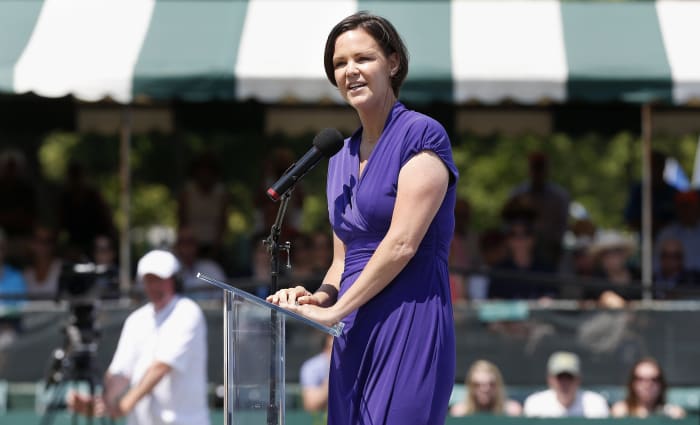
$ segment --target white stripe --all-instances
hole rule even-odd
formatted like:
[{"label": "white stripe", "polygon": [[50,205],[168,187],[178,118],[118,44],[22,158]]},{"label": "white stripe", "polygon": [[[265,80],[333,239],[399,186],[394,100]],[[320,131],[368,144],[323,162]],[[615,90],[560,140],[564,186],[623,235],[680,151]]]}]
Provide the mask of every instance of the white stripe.
[{"label": "white stripe", "polygon": [[73,94],[81,100],[96,101],[108,96],[119,102],[128,103],[131,99],[132,73],[150,22],[155,0],[46,0],[31,38],[15,67],[15,91],[21,93],[32,91],[42,96],[57,97]]},{"label": "white stripe", "polygon": [[336,23],[357,10],[356,0],[319,1],[315,0],[292,1],[286,0],[250,0],[240,45],[235,72],[237,83],[237,95],[239,99],[255,98],[262,101],[283,101],[287,99],[309,102],[314,102],[331,99],[336,102],[343,102],[336,89],[327,81],[323,65],[323,55],[327,35]]},{"label": "white stripe", "polygon": [[563,34],[560,6],[556,0],[526,1],[487,1],[453,0],[451,15],[453,72],[455,95],[455,102],[463,102],[475,99],[487,103],[497,102],[508,99],[526,103],[534,103],[544,98],[562,102],[566,96],[565,82],[568,74]]},{"label": "white stripe", "polygon": [[700,2],[683,0],[675,1],[664,1],[656,2],[657,15],[659,19],[663,40],[671,70],[673,82],[673,96],[675,104],[683,104],[691,100],[700,101]]}]

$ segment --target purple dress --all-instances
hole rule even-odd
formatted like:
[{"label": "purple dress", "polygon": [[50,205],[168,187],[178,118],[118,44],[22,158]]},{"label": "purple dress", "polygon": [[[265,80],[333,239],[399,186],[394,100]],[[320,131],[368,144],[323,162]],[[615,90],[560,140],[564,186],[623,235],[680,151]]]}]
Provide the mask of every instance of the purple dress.
[{"label": "purple dress", "polygon": [[450,142],[444,128],[433,119],[405,108],[401,103],[397,102],[390,113],[382,135],[359,177],[359,151],[361,128],[346,140],[343,149],[329,160],[327,192],[330,218],[334,232],[346,245],[345,267],[340,284],[339,298],[353,284],[388,231],[395,203],[399,170],[413,155],[424,150],[433,151],[443,160],[451,175],[446,196],[414,257],[390,284],[367,303],[344,319],[345,327],[342,335],[334,340],[329,386],[328,425],[443,425],[455,376],[455,337],[448,276],[448,252],[454,226],[455,185],[458,175],[452,159]]}]

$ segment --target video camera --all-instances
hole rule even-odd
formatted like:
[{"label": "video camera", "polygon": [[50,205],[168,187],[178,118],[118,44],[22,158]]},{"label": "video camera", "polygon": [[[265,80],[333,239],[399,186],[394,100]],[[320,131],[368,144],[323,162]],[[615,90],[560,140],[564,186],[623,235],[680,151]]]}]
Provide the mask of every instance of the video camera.
[{"label": "video camera", "polygon": [[111,298],[118,297],[118,270],[114,267],[102,265],[97,265],[93,263],[77,263],[73,264],[68,264],[63,267],[60,277],[56,297],[57,300],[65,300],[72,304],[78,304],[91,303],[102,298]]}]

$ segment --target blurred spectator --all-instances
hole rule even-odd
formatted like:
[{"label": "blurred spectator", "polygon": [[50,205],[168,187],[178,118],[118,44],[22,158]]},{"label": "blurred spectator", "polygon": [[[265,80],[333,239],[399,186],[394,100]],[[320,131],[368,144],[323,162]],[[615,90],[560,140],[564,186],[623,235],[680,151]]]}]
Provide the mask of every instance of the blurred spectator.
[{"label": "blurred spectator", "polygon": [[[18,298],[23,297],[26,293],[25,283],[21,273],[17,270],[5,262],[6,242],[4,231],[0,228],[0,309],[7,307],[12,307],[18,305]],[[10,314],[5,316],[0,314],[0,350],[13,342],[20,325],[20,319]]]},{"label": "blurred spectator", "polygon": [[311,234],[311,252],[312,258],[311,262],[313,274],[318,277],[320,286],[320,281],[324,276],[332,261],[333,245],[330,229],[329,231],[316,231]]},{"label": "blurred spectator", "polygon": [[228,193],[221,179],[216,158],[212,152],[204,152],[194,159],[191,165],[189,178],[185,183],[178,200],[178,223],[180,228],[185,227],[191,228],[200,250],[199,256],[218,259],[221,254],[221,248],[226,229],[229,199]]},{"label": "blurred spectator", "polygon": [[109,236],[103,235],[97,235],[94,242],[92,257],[95,264],[100,271],[96,279],[96,284],[102,299],[115,299],[120,297],[120,292],[118,275],[119,271],[118,258],[114,242]]},{"label": "blurred spectator", "polygon": [[[271,201],[266,194],[268,188],[278,180],[295,161],[295,154],[289,148],[277,148],[272,151],[271,160],[266,159],[261,167],[263,174],[260,181],[261,186],[256,193],[255,201],[255,232],[269,233],[271,228],[276,219],[279,208],[279,203]],[[302,182],[295,186],[285,215],[280,238],[284,241],[293,239],[294,235],[300,231],[304,196]]]},{"label": "blurred spectator", "polygon": [[[666,159],[666,155],[658,151],[653,151],[651,157],[651,189],[653,202],[652,203],[652,237],[655,237],[659,230],[671,222],[675,218],[674,207],[674,198],[677,190],[664,180],[664,172]],[[624,211],[624,217],[625,221],[630,228],[637,232],[641,231],[642,203],[642,189],[641,182],[637,182],[630,189],[627,202]]]},{"label": "blurred spectator", "polygon": [[225,280],[226,276],[221,266],[212,259],[204,258],[199,258],[197,240],[192,229],[186,226],[182,226],[178,231],[177,238],[175,244],[175,254],[180,262],[181,266],[178,275],[182,282],[185,291],[191,298],[216,298],[220,297],[220,291],[213,286],[202,280],[197,277],[197,273],[203,273],[217,280]]},{"label": "blurred spectator", "polygon": [[566,299],[582,299],[587,290],[584,285],[594,277],[596,273],[596,264],[595,257],[591,254],[592,239],[587,236],[581,236],[574,241],[565,251],[560,268],[560,273],[562,277],[561,298]]},{"label": "blurred spectator", "polygon": [[[313,258],[314,252],[312,249],[312,241],[309,235],[305,233],[300,233],[294,236],[291,246],[292,247],[291,254],[292,267],[291,270],[291,279],[295,282],[304,281],[313,277],[314,273],[313,268]],[[305,284],[305,282],[300,283]]]},{"label": "blurred spectator", "polygon": [[30,245],[31,253],[30,263],[25,268],[23,273],[26,285],[27,294],[31,297],[39,297],[52,299],[57,295],[58,287],[62,266],[62,261],[56,254],[56,236],[54,231],[47,227],[39,226],[35,228],[33,238]]},{"label": "blurred spectator", "polygon": [[[678,192],[674,198],[676,219],[659,231],[656,241],[656,246],[660,247],[662,242],[668,239],[673,239],[678,240],[682,243],[684,252],[689,253],[700,253],[700,194],[695,191],[690,191],[686,192]],[[686,255],[684,258],[684,268],[689,270],[700,271],[700,255]],[[660,260],[657,254],[657,266]],[[658,248],[656,253],[659,254]]]},{"label": "blurred spectator", "polygon": [[3,295],[9,298],[16,298],[26,294],[26,285],[21,272],[5,262],[5,256],[7,244],[5,235],[3,230],[0,228],[0,306],[16,305],[17,301],[7,300],[2,300]]},{"label": "blurred spectator", "polygon": [[249,277],[252,279],[252,287],[250,291],[263,298],[269,295],[271,280],[271,258],[266,246],[263,242],[267,236],[261,233],[256,233],[251,237],[250,242],[251,261]]},{"label": "blurred spectator", "polygon": [[491,279],[489,290],[489,299],[537,299],[543,297],[556,295],[556,289],[539,283],[538,275],[554,272],[554,267],[536,258],[534,249],[535,240],[531,225],[524,221],[514,221],[509,224],[506,236],[507,258],[496,266],[497,275]]},{"label": "blurred spectator", "polygon": [[549,160],[545,153],[539,152],[533,152],[528,156],[529,172],[529,181],[522,183],[511,192],[511,199],[515,197],[525,195],[529,197],[535,209],[534,232],[536,236],[537,244],[536,248],[538,255],[548,262],[554,264],[558,264],[564,234],[567,229],[567,225],[569,210],[570,197],[567,190],[549,180]]},{"label": "blurred spectator", "polygon": [[450,283],[453,302],[467,298],[467,273],[478,266],[477,238],[474,232],[470,231],[470,225],[471,207],[467,200],[460,198],[456,200],[455,211],[455,227],[453,237],[451,241],[449,257],[450,275]]},{"label": "blurred spectator", "polygon": [[684,294],[682,290],[691,289],[700,289],[700,273],[694,270],[689,270],[684,267],[684,262],[685,252],[682,242],[676,239],[667,238],[659,242],[659,265],[658,270],[654,275],[654,280],[655,298],[659,299],[670,298],[686,298],[689,294]]},{"label": "blurred spectator", "polygon": [[570,276],[589,277],[594,274],[595,264],[589,250],[597,231],[596,226],[587,215],[587,216],[575,218],[571,224],[569,230],[565,236],[565,250],[559,265],[559,270],[561,274]]},{"label": "blurred spectator", "polygon": [[571,417],[604,418],[609,416],[609,408],[605,398],[595,392],[580,390],[581,379],[580,360],[575,353],[559,351],[552,354],[549,358],[547,365],[547,382],[549,389],[530,395],[524,402],[524,414],[529,417]]},{"label": "blurred spectator", "polygon": [[487,229],[480,234],[479,239],[479,249],[482,260],[481,265],[477,271],[469,276],[469,287],[468,296],[470,300],[480,300],[487,299],[491,280],[490,274],[494,267],[503,262],[507,256],[507,249],[505,241],[505,236],[501,230],[497,229]]},{"label": "blurred spectator", "polygon": [[26,252],[26,244],[30,240],[36,217],[36,210],[35,187],[29,179],[26,170],[26,161],[24,155],[18,150],[11,149],[0,153],[0,228],[5,231],[6,243],[6,258],[21,262]]},{"label": "blurred spectator", "polygon": [[96,265],[100,265],[108,267],[117,267],[118,263],[117,258],[117,254],[114,241],[109,236],[103,235],[97,235],[94,241],[92,257]]},{"label": "blurred spectator", "polygon": [[465,385],[467,392],[464,400],[453,405],[450,409],[450,416],[464,416],[476,414],[489,414],[513,416],[518,416],[522,414],[522,406],[517,402],[506,397],[505,385],[500,371],[497,366],[490,362],[485,360],[477,360],[471,366],[466,376]]},{"label": "blurred spectator", "polygon": [[333,343],[333,336],[329,335],[325,335],[322,351],[303,362],[300,372],[300,382],[302,393],[303,409],[308,412],[315,413],[325,411],[327,407],[328,399],[328,385],[330,361]]},{"label": "blurred spectator", "polygon": [[591,255],[595,258],[597,270],[596,275],[611,284],[609,289],[594,288],[587,291],[586,298],[599,300],[603,307],[622,307],[626,300],[637,299],[641,297],[638,272],[629,265],[629,260],[635,250],[635,244],[631,238],[617,231],[607,230],[598,233],[591,247]]},{"label": "blurred spectator", "polygon": [[644,358],[637,362],[630,371],[626,386],[627,390],[626,398],[615,403],[612,408],[612,415],[616,417],[624,417],[628,416],[642,418],[657,415],[667,416],[676,419],[684,418],[686,414],[683,408],[666,402],[666,394],[667,384],[662,369],[656,360],[652,358]]},{"label": "blurred spectator", "polygon": [[61,230],[66,231],[68,239],[68,247],[63,256],[67,261],[74,262],[84,261],[90,255],[94,241],[97,235],[108,235],[112,237],[116,234],[110,210],[100,193],[88,183],[85,170],[82,164],[72,161],[69,165],[66,180],[59,196],[59,221]]}]

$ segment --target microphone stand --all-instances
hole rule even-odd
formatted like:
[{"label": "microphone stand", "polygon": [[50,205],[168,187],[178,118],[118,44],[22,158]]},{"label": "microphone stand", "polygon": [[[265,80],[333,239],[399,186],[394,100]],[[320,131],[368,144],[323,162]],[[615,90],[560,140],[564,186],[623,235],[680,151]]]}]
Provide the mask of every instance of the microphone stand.
[{"label": "microphone stand", "polygon": [[[279,241],[282,223],[288,206],[292,191],[290,188],[280,199],[280,206],[274,223],[271,228],[271,232],[267,239],[263,241],[270,255],[271,275],[271,280],[270,293],[273,294],[278,291],[278,285],[280,270],[279,256],[281,251],[287,252],[287,262],[286,267],[291,269],[290,258],[291,245],[288,241],[281,245]],[[270,324],[272,333],[271,344],[270,373],[270,387],[269,402],[267,414],[267,425],[278,425],[278,413],[279,407],[276,403],[277,397],[276,378],[278,373],[277,366],[277,361],[278,339],[280,335],[277,333],[276,324],[278,320],[276,310],[271,310],[271,320]],[[284,340],[279,342],[284,345]]]}]

